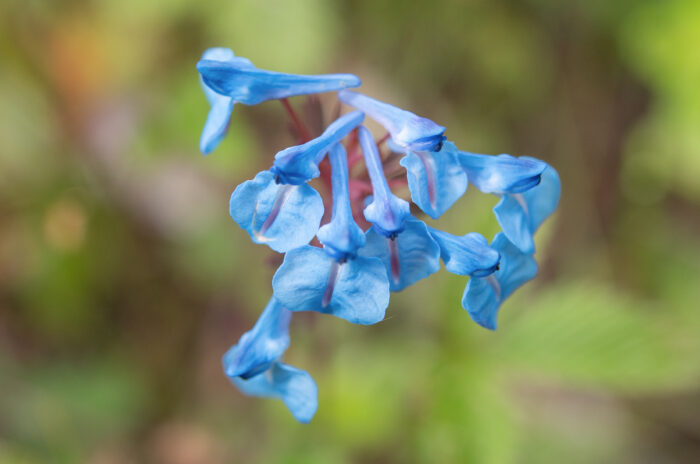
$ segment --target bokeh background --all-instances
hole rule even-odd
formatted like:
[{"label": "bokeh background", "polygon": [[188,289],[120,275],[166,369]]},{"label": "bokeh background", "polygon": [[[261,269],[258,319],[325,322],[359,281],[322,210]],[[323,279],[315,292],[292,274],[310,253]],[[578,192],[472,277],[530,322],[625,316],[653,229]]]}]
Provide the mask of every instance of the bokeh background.
[{"label": "bokeh background", "polygon": [[[85,1],[2,0],[0,8],[0,463],[560,463],[700,463],[700,89],[700,3],[696,0],[491,0],[411,2],[379,0]],[[252,325],[269,297],[276,258],[266,247],[253,245],[227,214],[228,197],[235,186],[270,164],[274,152],[293,143],[282,107],[275,102],[235,109],[228,138],[206,159],[197,151],[198,138],[208,109],[194,66],[205,48],[224,45],[264,68],[303,73],[352,72],[362,77],[366,92],[447,125],[447,135],[466,151],[536,156],[554,165],[561,175],[564,190],[558,212],[538,235],[539,276],[503,306],[497,333],[474,325],[459,304],[466,279],[443,272],[393,296],[386,322],[365,328],[316,314],[295,316],[287,361],[309,371],[318,382],[320,409],[310,426],[298,425],[279,401],[244,398],[222,375],[219,357]],[[439,221],[440,227],[460,234],[477,230],[490,238],[498,227],[489,210],[498,199],[472,190]]]}]

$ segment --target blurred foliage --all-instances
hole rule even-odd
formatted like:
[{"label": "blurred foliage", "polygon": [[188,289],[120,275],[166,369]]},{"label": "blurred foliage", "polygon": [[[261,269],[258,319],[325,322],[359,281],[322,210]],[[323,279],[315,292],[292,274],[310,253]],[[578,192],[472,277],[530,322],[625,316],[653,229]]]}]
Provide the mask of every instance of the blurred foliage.
[{"label": "blurred foliage", "polygon": [[[0,8],[0,463],[146,462],[389,463],[699,462],[700,456],[700,178],[700,3],[694,0],[553,1],[549,0],[402,2],[388,0],[208,1],[4,0]],[[538,235],[539,278],[505,304],[497,333],[473,325],[459,303],[466,279],[442,273],[392,297],[386,322],[368,328],[314,315],[295,316],[289,361],[311,372],[319,386],[320,411],[310,426],[298,426],[279,402],[245,398],[225,381],[219,357],[254,321],[268,297],[277,257],[252,243],[227,217],[228,196],[235,185],[269,164],[272,154],[292,142],[282,110],[275,103],[235,109],[229,135],[214,155],[204,158],[196,150],[207,107],[193,66],[205,47],[226,45],[262,67],[293,72],[356,72],[370,93],[440,122],[459,146],[474,152],[532,155],[552,163],[562,175],[564,193],[558,214]],[[471,191],[439,223],[456,234],[476,230],[492,236],[498,227],[489,210],[497,200]]]}]

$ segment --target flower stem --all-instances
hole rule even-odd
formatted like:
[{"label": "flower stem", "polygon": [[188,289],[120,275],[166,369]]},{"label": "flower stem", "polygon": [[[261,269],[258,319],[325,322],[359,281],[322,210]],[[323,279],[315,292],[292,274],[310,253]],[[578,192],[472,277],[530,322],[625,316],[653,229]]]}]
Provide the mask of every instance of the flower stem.
[{"label": "flower stem", "polygon": [[301,139],[301,142],[304,143],[308,142],[312,138],[308,130],[299,116],[291,105],[287,98],[278,99],[282,104],[290,117],[298,134]]}]

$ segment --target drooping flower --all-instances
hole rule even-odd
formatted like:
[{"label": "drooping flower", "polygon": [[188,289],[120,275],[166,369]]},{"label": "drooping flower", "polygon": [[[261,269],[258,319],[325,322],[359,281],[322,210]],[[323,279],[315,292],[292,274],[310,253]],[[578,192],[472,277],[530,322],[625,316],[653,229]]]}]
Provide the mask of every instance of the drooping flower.
[{"label": "drooping flower", "polygon": [[527,157],[518,158],[505,154],[495,156],[470,153],[462,151],[458,153],[458,158],[468,177],[469,182],[483,192],[493,194],[520,193],[528,190],[540,182],[540,176],[547,166],[545,162]]},{"label": "drooping flower", "polygon": [[490,330],[495,330],[497,326],[497,316],[501,303],[519,287],[535,277],[538,269],[537,264],[533,256],[521,251],[507,239],[504,233],[498,233],[494,238],[490,247],[500,253],[500,261],[498,270],[484,277],[472,276],[466,286],[462,300],[462,305],[476,323]]},{"label": "drooping flower", "polygon": [[197,64],[197,68],[205,84],[219,94],[231,97],[234,102],[249,105],[255,105],[268,100],[333,91],[360,86],[362,81],[357,77],[351,74],[299,75],[263,70],[238,61],[223,61],[208,59],[202,59]]},{"label": "drooping flower", "polygon": [[[230,119],[234,106],[234,100],[230,97],[217,93],[207,85],[200,75],[200,84],[210,105],[210,110],[200,138],[200,149],[203,154],[208,154],[214,150],[219,144],[225,135],[227,131]],[[250,61],[245,58],[236,57],[231,49],[225,48],[217,47],[206,50],[202,56],[202,59],[222,62],[234,62],[243,67],[247,66],[254,67]]]},{"label": "drooping flower", "polygon": [[323,202],[319,194],[306,182],[319,174],[318,165],[333,145],[340,141],[365,118],[361,112],[352,112],[343,116],[331,124],[319,137],[301,145],[282,150],[276,155],[274,163],[270,170],[261,172],[253,179],[240,184],[233,193],[230,200],[230,213],[235,222],[248,232],[253,242],[265,244],[277,252],[285,252],[309,243],[318,230],[324,211]]},{"label": "drooping flower", "polygon": [[485,237],[478,233],[469,233],[463,236],[456,236],[443,231],[428,227],[429,233],[439,246],[441,258],[449,272],[460,275],[468,275],[480,277],[484,277],[495,272],[498,268],[500,257],[499,252],[490,247]]},{"label": "drooping flower", "polygon": [[[519,249],[524,253],[534,253],[535,247],[533,236],[536,231],[543,222],[548,217],[556,210],[561,192],[561,185],[559,177],[555,169],[545,163],[545,168],[541,175],[541,181],[535,186],[521,193],[507,193],[502,196],[501,200],[494,208],[495,215],[506,237]],[[532,158],[522,157],[529,161],[537,161]]]},{"label": "drooping flower", "polygon": [[300,184],[308,181],[320,174],[318,166],[331,147],[338,143],[354,129],[364,121],[364,114],[359,111],[353,111],[342,116],[328,126],[324,132],[318,137],[303,144],[284,149],[276,154],[272,170],[280,179],[283,183],[294,184]]},{"label": "drooping flower", "polygon": [[389,282],[382,262],[378,258],[357,256],[357,252],[365,243],[364,233],[353,220],[348,189],[348,169],[345,149],[337,143],[331,150],[329,156],[332,172],[333,208],[331,221],[320,228],[317,235],[324,248],[305,246],[289,251],[273,279],[274,296],[292,311],[314,311],[331,314],[357,324],[373,324],[382,320],[389,302]]},{"label": "drooping flower", "polygon": [[254,327],[240,338],[238,343],[229,349],[222,359],[224,372],[229,378],[243,393],[254,396],[280,398],[299,422],[308,423],[312,418],[317,408],[317,386],[308,373],[279,361],[289,345],[288,325],[291,319],[291,313],[272,297]]},{"label": "drooping flower", "polygon": [[439,270],[440,248],[430,235],[424,223],[411,216],[408,203],[394,195],[390,189],[383,171],[377,147],[369,131],[361,126],[357,132],[372,186],[373,195],[372,200],[364,211],[365,219],[373,225],[366,235],[366,245],[357,252],[363,257],[378,257],[384,264],[392,291],[398,291],[430,275]]},{"label": "drooping flower", "polygon": [[282,253],[306,244],[312,239],[319,227],[324,211],[323,201],[317,191],[307,184],[295,185],[279,183],[272,171],[262,171],[253,179],[242,183],[234,190],[229,203],[230,214],[234,221],[247,231],[253,242],[268,245],[271,249]]},{"label": "drooping flower", "polygon": [[338,93],[339,101],[362,111],[381,124],[391,135],[393,141],[400,146],[411,151],[439,151],[444,138],[445,127],[439,125],[430,120],[356,92],[344,90]]},{"label": "drooping flower", "polygon": [[390,143],[390,148],[400,152],[405,152],[406,156],[400,160],[400,165],[406,168],[408,184],[412,201],[424,212],[434,219],[438,218],[446,211],[465,193],[468,183],[468,178],[458,159],[458,150],[452,142],[444,142],[438,151],[411,151]]}]

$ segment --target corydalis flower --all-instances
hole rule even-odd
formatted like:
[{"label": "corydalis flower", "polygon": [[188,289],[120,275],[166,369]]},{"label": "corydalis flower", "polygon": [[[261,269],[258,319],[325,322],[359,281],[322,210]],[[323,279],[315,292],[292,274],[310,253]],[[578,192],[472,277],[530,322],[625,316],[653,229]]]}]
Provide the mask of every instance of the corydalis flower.
[{"label": "corydalis flower", "polygon": [[291,313],[272,297],[254,327],[240,338],[238,343],[229,349],[222,359],[224,372],[242,392],[249,395],[280,398],[298,421],[306,423],[311,420],[317,408],[317,386],[309,374],[304,371],[279,361],[289,345],[288,325],[291,319]]},{"label": "corydalis flower", "polygon": [[252,66],[236,61],[223,61],[204,59],[198,62],[197,67],[205,84],[219,94],[231,97],[234,102],[249,105],[255,105],[268,100],[333,91],[360,86],[361,82],[359,78],[351,74],[301,75],[283,73],[258,69]]},{"label": "corydalis flower", "polygon": [[445,212],[465,193],[468,183],[468,178],[458,159],[458,150],[452,142],[444,142],[438,150],[432,151],[411,151],[403,148],[390,141],[389,146],[393,151],[407,154],[400,161],[400,165],[406,168],[408,184],[412,201],[424,212],[434,219],[438,218]]},{"label": "corydalis flower", "polygon": [[248,232],[253,242],[265,244],[277,252],[284,252],[308,244],[317,232],[324,211],[323,202],[317,191],[305,182],[319,175],[318,165],[333,145],[341,140],[361,122],[365,116],[359,112],[353,112],[345,115],[329,125],[322,135],[304,144],[286,149],[279,152],[271,169],[260,173],[253,179],[240,184],[233,193],[230,200],[230,213],[235,222]]},{"label": "corydalis flower", "polygon": [[538,269],[536,261],[531,254],[524,253],[509,241],[503,233],[499,233],[494,238],[490,247],[499,252],[501,257],[498,270],[491,274],[484,277],[474,276],[470,279],[463,294],[462,305],[476,323],[491,330],[495,330],[497,326],[497,316],[501,303],[519,287],[535,277]]},{"label": "corydalis flower", "polygon": [[384,263],[392,291],[398,291],[439,270],[439,247],[430,235],[424,223],[411,216],[408,203],[394,195],[391,191],[384,174],[376,145],[369,131],[361,126],[357,131],[372,186],[373,195],[372,200],[364,211],[365,219],[372,224],[372,229],[367,232],[366,246],[358,251],[361,256],[378,257]]},{"label": "corydalis flower", "polygon": [[408,150],[419,151],[439,150],[441,145],[445,138],[443,135],[445,128],[428,119],[419,116],[386,103],[384,103],[356,92],[344,90],[338,93],[339,101],[362,111],[381,124],[391,135],[393,141],[400,146]]},{"label": "corydalis flower", "polygon": [[[543,162],[545,168],[541,175],[541,180],[539,184],[521,193],[508,193],[503,195],[500,202],[494,208],[495,215],[506,237],[521,251],[525,253],[534,253],[535,247],[533,236],[536,231],[544,221],[548,217],[556,210],[561,192],[561,182],[555,169]],[[531,158],[523,157],[527,160],[538,161]]]},{"label": "corydalis flower", "polygon": [[331,314],[357,324],[373,324],[382,320],[389,301],[389,285],[383,264],[379,259],[372,257],[358,257],[357,252],[365,243],[364,233],[353,220],[348,189],[348,169],[345,149],[337,143],[331,151],[329,157],[332,171],[333,209],[331,221],[319,230],[318,237],[324,248],[306,246],[287,252],[283,263],[273,278],[274,296],[293,311],[314,311]]},{"label": "corydalis flower", "polygon": [[463,236],[457,236],[429,227],[429,232],[440,248],[440,256],[448,271],[455,274],[484,277],[495,272],[498,268],[500,257],[499,252],[488,246],[488,241],[479,233],[469,233]]},{"label": "corydalis flower", "polygon": [[360,79],[352,74],[300,75],[281,73],[257,69],[249,59],[236,57],[231,49],[217,47],[206,50],[197,66],[200,76],[200,82],[211,108],[200,139],[200,149],[203,154],[209,154],[218,146],[226,133],[235,102],[249,105],[255,105],[268,100],[339,90],[361,85]]}]

